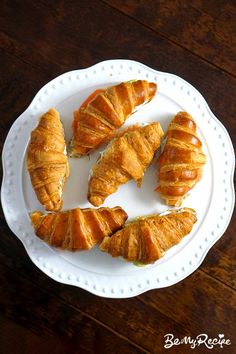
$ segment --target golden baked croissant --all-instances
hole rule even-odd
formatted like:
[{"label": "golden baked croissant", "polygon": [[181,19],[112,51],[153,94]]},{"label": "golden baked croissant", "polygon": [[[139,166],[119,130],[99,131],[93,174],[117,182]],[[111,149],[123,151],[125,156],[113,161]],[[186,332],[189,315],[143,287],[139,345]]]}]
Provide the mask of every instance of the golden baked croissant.
[{"label": "golden baked croissant", "polygon": [[134,80],[116,85],[103,90],[97,90],[91,95],[88,98],[74,114],[73,130],[74,134],[70,144],[69,152],[70,156],[78,157],[89,153],[96,148],[116,129],[122,126],[127,118],[133,113],[138,106],[151,100],[154,96],[158,86],[154,83],[150,83],[145,80]]},{"label": "golden baked croissant", "polygon": [[57,211],[61,209],[63,203],[62,198],[62,193],[65,181],[69,174],[69,170],[68,159],[66,155],[66,146],[63,127],[58,113],[55,109],[51,109],[41,117],[38,126],[32,131],[27,153],[27,166],[30,176],[32,184],[38,199],[47,211]]},{"label": "golden baked croissant", "polygon": [[160,166],[159,177],[159,186],[156,190],[160,193],[162,198],[166,200],[167,205],[176,206],[180,206],[184,198],[190,189],[192,189],[201,178],[202,174],[202,168],[205,163],[206,158],[202,150],[202,144],[197,135],[196,128],[196,124],[191,116],[185,112],[179,112],[173,119],[170,124],[166,136],[166,142],[163,151],[157,160]]},{"label": "golden baked croissant", "polygon": [[88,189],[88,199],[93,206],[98,206],[102,204],[108,196],[116,191],[120,185],[125,183],[132,179],[133,179],[140,185],[146,169],[153,159],[154,155],[160,144],[163,133],[160,123],[156,122],[142,127],[135,126],[133,130],[129,130],[122,135],[115,139],[110,143],[101,157],[92,169]]},{"label": "golden baked croissant", "polygon": [[179,243],[184,236],[190,233],[194,224],[197,220],[196,213],[193,209],[184,208],[177,211],[173,211],[166,215],[153,215],[145,217],[141,217],[125,225],[122,229],[118,231],[110,237],[105,237],[100,245],[100,249],[110,254],[114,257],[122,256],[124,258],[129,261],[145,264],[153,263],[164,255],[166,251],[176,244]]},{"label": "golden baked croissant", "polygon": [[102,241],[105,236],[109,236],[122,227],[128,217],[125,211],[120,207],[115,207],[113,208],[85,209],[79,209],[79,208],[57,213],[42,214],[40,211],[36,211],[30,214],[31,220],[35,230],[36,235],[50,245],[64,249],[71,250],[88,250]]}]

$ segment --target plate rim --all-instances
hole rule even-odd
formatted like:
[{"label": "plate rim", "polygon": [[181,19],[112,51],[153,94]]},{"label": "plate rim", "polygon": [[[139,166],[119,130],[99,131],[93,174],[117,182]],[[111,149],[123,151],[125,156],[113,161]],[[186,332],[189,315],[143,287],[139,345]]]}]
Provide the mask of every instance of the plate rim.
[{"label": "plate rim", "polygon": [[[133,60],[121,59],[112,59],[99,62],[87,68],[73,70],[66,72],[56,77],[45,84],[35,95],[29,105],[25,110],[13,123],[10,128],[4,143],[2,151],[2,155],[3,175],[1,189],[1,200],[4,216],[8,226],[11,230],[22,243],[31,261],[42,271],[47,275],[56,281],[65,284],[77,286],[90,292],[98,296],[110,298],[128,298],[133,297],[152,289],[162,288],[173,285],[184,279],[194,272],[201,264],[209,251],[213,246],[222,236],[225,232],[230,222],[233,213],[235,202],[235,198],[234,183],[233,179],[235,166],[235,159],[233,145],[229,133],[221,121],[214,115],[205,99],[199,91],[192,85],[184,79],[174,74],[156,70],[142,63]],[[90,71],[99,66],[113,65],[115,63],[121,63],[121,65],[137,65],[143,67],[145,70],[150,71],[156,74],[169,76],[178,80],[182,80],[184,84],[188,85],[201,99],[210,116],[223,131],[227,139],[232,155],[230,178],[230,187],[232,191],[232,200],[231,207],[227,214],[227,220],[223,229],[213,238],[211,240],[201,253],[201,256],[196,263],[191,266],[188,270],[174,279],[165,283],[157,284],[146,283],[146,285],[133,291],[118,294],[111,291],[109,292],[100,291],[86,283],[78,283],[71,279],[60,277],[50,271],[47,266],[43,265],[35,259],[34,255],[30,252],[30,247],[21,236],[20,233],[16,232],[9,220],[6,211],[6,203],[4,192],[4,188],[6,188],[7,168],[5,162],[6,146],[9,139],[15,126],[20,119],[26,115],[37,99],[47,86],[67,76],[80,72]]]}]

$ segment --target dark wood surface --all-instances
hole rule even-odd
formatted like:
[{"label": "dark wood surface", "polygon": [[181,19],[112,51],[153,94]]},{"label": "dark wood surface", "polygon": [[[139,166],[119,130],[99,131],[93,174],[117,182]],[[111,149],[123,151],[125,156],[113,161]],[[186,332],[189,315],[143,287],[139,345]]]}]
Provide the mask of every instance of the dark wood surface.
[{"label": "dark wood surface", "polygon": [[[1,147],[14,120],[25,110],[38,90],[51,79],[67,71],[86,67],[106,59],[125,58],[140,61],[157,70],[175,73],[194,85],[204,96],[215,114],[227,128],[235,144],[236,140],[235,114],[236,110],[236,2],[232,0],[194,0],[190,1],[164,0],[105,0],[51,1],[41,0],[3,1],[0,6],[0,106],[1,118],[0,123]],[[172,332],[178,339],[188,335],[194,338],[201,333],[206,333],[213,338],[222,333],[233,342],[231,346],[211,349],[213,353],[223,352],[236,353],[236,276],[236,247],[235,243],[236,223],[235,213],[228,228],[223,236],[208,253],[200,268],[183,281],[171,287],[159,290],[153,290],[134,298],[120,300],[100,298],[80,289],[55,282],[36,268],[29,259],[21,243],[10,231],[1,212],[0,238],[0,353],[15,353],[165,353],[163,335]],[[188,345],[170,348],[171,353],[192,353]],[[200,353],[212,352],[202,346],[194,350]]]}]

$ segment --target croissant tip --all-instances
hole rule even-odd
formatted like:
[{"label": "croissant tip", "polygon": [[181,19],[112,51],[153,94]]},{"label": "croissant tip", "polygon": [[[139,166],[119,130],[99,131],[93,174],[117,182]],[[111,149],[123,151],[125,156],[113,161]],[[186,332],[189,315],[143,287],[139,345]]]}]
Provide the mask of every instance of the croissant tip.
[{"label": "croissant tip", "polygon": [[35,229],[36,227],[37,229],[37,226],[43,214],[41,211],[33,211],[35,212],[30,212],[29,214],[31,221],[31,222]]},{"label": "croissant tip", "polygon": [[182,199],[180,200],[176,200],[166,199],[165,197],[166,203],[168,206],[179,207],[182,205]]},{"label": "croissant tip", "polygon": [[182,212],[187,212],[196,216],[197,214],[196,210],[192,208],[184,207],[182,208],[181,208],[177,211]]},{"label": "croissant tip", "polygon": [[55,117],[56,116],[59,120],[60,118],[60,117],[59,113],[55,107],[50,108],[44,115],[43,113],[43,116],[41,118],[46,115],[51,115]]},{"label": "croissant tip", "polygon": [[93,206],[98,207],[103,204],[103,202],[105,201],[100,198],[96,196],[92,196],[87,198],[88,200]]},{"label": "croissant tip", "polygon": [[53,111],[54,112],[59,113],[55,107],[51,107],[49,110],[49,111]]},{"label": "croissant tip", "polygon": [[78,153],[74,150],[70,148],[68,148],[68,157],[75,158],[80,158],[84,156],[84,155]]}]

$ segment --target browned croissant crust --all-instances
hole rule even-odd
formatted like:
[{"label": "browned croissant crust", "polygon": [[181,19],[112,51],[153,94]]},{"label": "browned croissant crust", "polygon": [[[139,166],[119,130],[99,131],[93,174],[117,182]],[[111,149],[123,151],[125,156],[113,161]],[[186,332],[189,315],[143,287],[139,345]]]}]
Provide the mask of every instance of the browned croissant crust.
[{"label": "browned croissant crust", "polygon": [[157,149],[160,145],[161,138],[163,134],[162,128],[158,122],[156,122],[142,127],[135,127],[134,130],[130,130],[112,141],[107,148],[92,170],[88,188],[88,199],[92,205],[98,206],[102,204],[108,196],[116,191],[120,185],[125,183],[132,179],[133,179],[140,185],[146,169],[151,162]]},{"label": "browned croissant crust", "polygon": [[201,178],[202,174],[202,168],[205,163],[206,159],[205,155],[202,151],[202,144],[197,135],[196,128],[196,124],[191,116],[185,112],[179,112],[173,119],[168,128],[164,149],[158,160],[160,166],[159,177],[159,186],[157,189],[161,196],[166,201],[167,205],[176,206],[180,206],[184,198],[190,189],[192,189]]},{"label": "browned croissant crust", "polygon": [[168,214],[163,216],[157,215],[153,215],[136,219],[136,220],[125,225],[122,229],[118,231],[110,237],[105,237],[100,246],[100,249],[112,255],[112,257],[116,257],[121,256],[127,260],[132,262],[136,262],[144,264],[148,264],[153,263],[164,255],[167,250],[181,241],[181,239],[191,231],[194,224],[197,220],[196,213],[193,209],[184,208],[177,211],[173,211]]},{"label": "browned croissant crust", "polygon": [[27,153],[27,165],[33,187],[38,199],[47,211],[57,211],[61,209],[63,203],[62,198],[62,193],[65,181],[69,174],[69,170],[68,159],[66,155],[66,146],[63,127],[58,113],[55,109],[51,109],[41,117],[38,126],[32,131]]},{"label": "browned croissant crust", "polygon": [[36,211],[30,214],[31,220],[35,230],[36,235],[50,245],[68,250],[88,250],[90,249],[102,241],[104,237],[109,236],[122,227],[127,218],[126,212],[120,207],[115,207],[113,208],[85,209],[79,209],[79,208],[57,213],[42,214],[40,211]]},{"label": "browned croissant crust", "polygon": [[116,129],[122,126],[127,118],[135,111],[136,107],[151,100],[154,96],[158,86],[154,83],[150,83],[145,80],[135,80],[108,87],[107,89],[95,91],[89,98],[75,113],[73,127],[74,135],[71,142],[69,150],[69,154],[76,157],[88,154],[99,145]]}]

